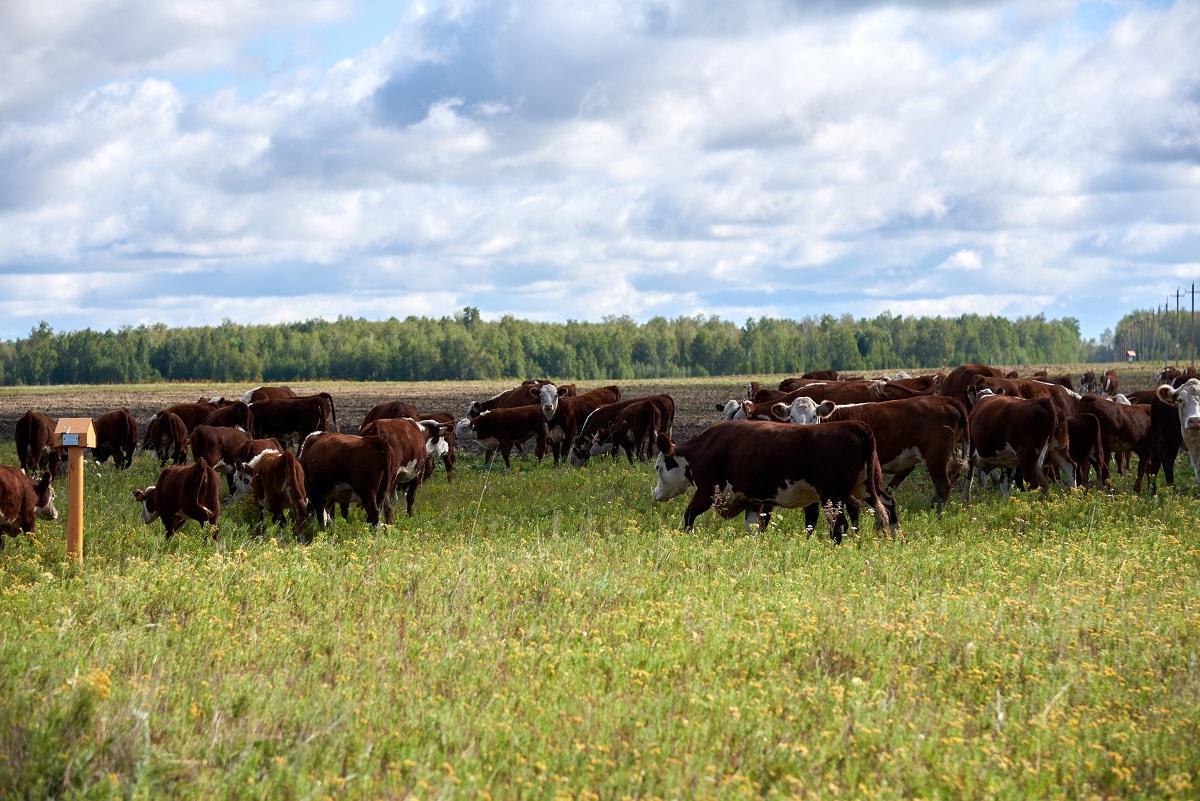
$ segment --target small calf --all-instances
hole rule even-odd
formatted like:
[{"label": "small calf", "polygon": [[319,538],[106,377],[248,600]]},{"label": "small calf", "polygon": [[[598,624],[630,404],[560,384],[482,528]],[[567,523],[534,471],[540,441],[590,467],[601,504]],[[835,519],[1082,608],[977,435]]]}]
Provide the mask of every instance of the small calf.
[{"label": "small calf", "polygon": [[189,517],[203,524],[217,525],[220,512],[220,487],[217,472],[201,457],[196,463],[188,466],[173,465],[165,468],[161,471],[155,484],[143,490],[133,490],[133,497],[142,504],[141,519],[143,523],[148,524],[161,517],[168,540]]}]

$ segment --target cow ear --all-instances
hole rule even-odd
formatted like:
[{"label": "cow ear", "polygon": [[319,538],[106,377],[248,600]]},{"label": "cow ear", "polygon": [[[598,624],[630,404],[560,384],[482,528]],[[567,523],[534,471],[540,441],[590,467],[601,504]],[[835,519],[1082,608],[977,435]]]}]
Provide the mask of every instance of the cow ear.
[{"label": "cow ear", "polygon": [[740,402],[741,410],[747,419],[751,419],[753,414],[753,403],[747,399]]},{"label": "cow ear", "polygon": [[528,387],[529,394],[535,397],[540,397],[540,386],[536,385],[532,385]]},{"label": "cow ear", "polygon": [[720,412],[724,412],[725,405],[724,404],[717,403],[715,406],[716,411]]},{"label": "cow ear", "polygon": [[787,421],[790,417],[790,406],[782,402],[777,402],[771,406],[771,414],[778,419],[782,421]]},{"label": "cow ear", "polygon": [[830,400],[825,400],[816,407],[815,413],[818,418],[825,418],[831,415],[836,409],[836,404]]},{"label": "cow ear", "polygon": [[668,434],[664,432],[660,432],[657,438],[657,443],[659,451],[665,456],[672,456],[675,451],[675,447]]},{"label": "cow ear", "polygon": [[1176,398],[1177,392],[1170,384],[1163,384],[1158,387],[1156,391],[1156,397],[1161,401],[1172,406],[1176,405]]}]

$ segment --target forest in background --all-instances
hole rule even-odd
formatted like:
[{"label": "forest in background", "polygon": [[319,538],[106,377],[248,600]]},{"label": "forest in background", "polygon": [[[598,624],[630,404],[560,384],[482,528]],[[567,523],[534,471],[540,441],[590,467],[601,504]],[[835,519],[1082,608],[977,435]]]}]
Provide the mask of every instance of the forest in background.
[{"label": "forest in background", "polygon": [[174,381],[405,380],[445,380],[564,375],[585,380],[805,372],[812,369],[868,370],[910,366],[934,367],[976,361],[1003,364],[1041,364],[1112,360],[1116,351],[1112,336],[1098,343],[1082,340],[1077,320],[966,315],[955,318],[882,315],[872,318],[826,316],[799,320],[758,318],[739,324],[713,317],[655,318],[640,324],[627,317],[610,317],[601,322],[543,323],[507,317],[485,322],[476,308],[468,307],[451,317],[391,319],[380,321],[347,318],[281,324],[243,325],[227,321],[217,326],[172,328],[162,324],[103,331],[56,332],[43,322],[26,337],[0,343],[0,384],[11,385]]}]

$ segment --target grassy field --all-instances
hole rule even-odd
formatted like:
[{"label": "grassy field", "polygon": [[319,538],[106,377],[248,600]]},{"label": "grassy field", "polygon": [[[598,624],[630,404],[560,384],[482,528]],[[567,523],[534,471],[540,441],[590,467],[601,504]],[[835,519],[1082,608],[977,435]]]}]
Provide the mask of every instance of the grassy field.
[{"label": "grassy field", "polygon": [[[81,572],[65,564],[62,518],[0,551],[0,798],[751,798],[1200,798],[1200,495],[1185,456],[1179,461],[1180,490],[1136,497],[1122,477],[1115,492],[1077,491],[953,502],[941,521],[928,512],[929,483],[913,478],[898,492],[904,534],[893,542],[865,531],[836,548],[822,534],[806,539],[799,510],[778,512],[768,533],[747,536],[738,522],[702,516],[693,535],[678,531],[686,498],[653,505],[651,467],[603,461],[577,472],[523,461],[509,474],[463,458],[453,486],[440,471],[418,494],[415,518],[371,531],[358,511],[304,548],[283,531],[254,537],[252,512],[245,504],[226,507],[215,543],[192,522],[168,543],[159,524],[141,526],[130,489],[154,482],[158,463],[144,453],[128,473],[88,464],[87,563]],[[4,442],[0,462],[15,462],[11,441]]]}]

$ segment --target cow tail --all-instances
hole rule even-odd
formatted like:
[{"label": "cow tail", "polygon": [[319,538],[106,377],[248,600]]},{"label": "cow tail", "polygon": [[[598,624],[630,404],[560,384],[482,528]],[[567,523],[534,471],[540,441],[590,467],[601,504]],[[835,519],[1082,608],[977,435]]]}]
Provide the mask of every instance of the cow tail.
[{"label": "cow tail", "polygon": [[321,392],[322,397],[326,399],[329,405],[330,416],[332,421],[333,429],[335,432],[339,430],[337,422],[335,405],[331,394],[327,392]]},{"label": "cow tail", "polygon": [[284,451],[282,457],[285,463],[286,470],[290,477],[295,493],[289,492],[294,520],[294,524],[299,525],[299,521],[307,514],[308,506],[304,472],[296,456],[289,451]]},{"label": "cow tail", "polygon": [[970,456],[971,444],[969,421],[969,413],[964,403],[957,398],[948,398],[953,402],[954,406],[960,417],[959,443],[962,448],[963,458],[969,460]]},{"label": "cow tail", "polygon": [[868,430],[868,440],[870,455],[867,470],[867,489],[876,516],[875,533],[885,532],[891,528],[892,521],[883,503],[883,498],[886,491],[882,469],[878,456],[874,434]]},{"label": "cow tail", "polygon": [[203,504],[200,499],[207,486],[209,480],[208,469],[208,462],[201,456],[197,458],[196,464],[200,469],[200,478],[197,486],[196,495],[196,503],[198,508],[204,513],[207,518],[211,518],[215,517],[215,513]]}]

